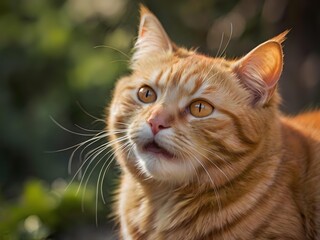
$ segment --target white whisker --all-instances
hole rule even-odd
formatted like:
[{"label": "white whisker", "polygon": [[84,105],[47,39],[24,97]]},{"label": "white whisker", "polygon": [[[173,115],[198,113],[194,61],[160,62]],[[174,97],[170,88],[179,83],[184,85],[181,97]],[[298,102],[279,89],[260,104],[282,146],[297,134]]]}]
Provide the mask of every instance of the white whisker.
[{"label": "white whisker", "polygon": [[[69,158],[68,167],[68,171],[70,175],[71,173],[71,171],[73,158],[75,154],[79,149],[87,144],[88,144],[85,149],[89,146],[88,145],[92,145],[94,143],[100,141],[98,140],[104,139],[108,136],[117,133],[122,133],[126,131],[121,131],[107,132],[103,131],[103,132],[97,134],[93,137],[87,140],[73,146],[60,150],[58,151],[63,151],[75,148],[71,154]],[[81,156],[83,151],[83,149],[81,152]],[[90,142],[94,141],[93,142],[93,143],[90,143]],[[81,158],[80,161],[81,163]]]},{"label": "white whisker", "polygon": [[[99,173],[98,180],[98,182],[101,176],[102,176],[102,178],[100,188],[101,197],[104,204],[106,203],[103,193],[103,179],[105,178],[106,172],[107,172],[109,167],[111,163],[115,158],[114,156],[115,155],[111,155],[103,165]],[[132,144],[131,144],[128,142],[124,144],[118,147],[118,148],[114,150],[117,151],[121,148],[122,148],[122,151],[126,151],[126,150],[129,146],[130,148]],[[105,166],[106,164],[106,162],[108,162],[111,156],[113,157],[106,167]],[[102,171],[102,169],[103,170],[103,174]],[[105,169],[103,168],[105,167]],[[101,174],[102,172],[102,175]],[[98,184],[97,185],[98,187]]]},{"label": "white whisker", "polygon": [[230,180],[228,176],[224,173],[224,171],[215,164],[214,161],[213,161],[210,159],[205,155],[198,150],[194,148],[193,148],[195,152],[196,152],[201,155],[201,156],[207,160],[212,164],[213,164],[215,168],[219,170],[226,178],[229,183],[230,181]]},{"label": "white whisker", "polygon": [[[83,165],[90,160],[88,165],[86,167],[80,182],[80,185],[77,192],[78,193],[79,191],[85,176],[90,166],[95,159],[104,151],[108,149],[110,150],[103,156],[104,156],[108,154],[113,150],[108,148],[116,143],[127,140],[127,138],[120,139],[122,140],[117,139],[107,143],[103,145],[105,146],[100,146],[93,151],[91,151],[90,155],[88,155],[85,159],[85,160],[77,172],[81,169],[82,169]],[[90,178],[91,175],[93,171],[91,171],[87,179]],[[86,186],[87,184],[87,180],[85,185]],[[100,162],[101,158],[100,159],[98,162]],[[96,164],[94,168],[95,168],[97,164]]]},{"label": "white whisker", "polygon": [[233,31],[233,26],[231,22],[230,25],[230,34],[227,42],[225,47],[221,53],[219,57],[222,57],[226,50],[229,44],[232,37]]},{"label": "white whisker", "polygon": [[[126,138],[121,138],[120,140],[118,139],[108,142],[88,152],[85,156],[84,161],[83,161],[78,169],[72,178],[70,182],[66,188],[67,190],[72,183],[75,179],[75,178],[82,170],[82,169],[84,166],[90,159],[92,157],[102,148],[106,149],[113,145],[114,144],[118,142],[121,142],[122,140],[126,140]],[[78,148],[72,153],[72,154],[69,160],[69,162],[72,161],[73,156]],[[87,143],[93,140],[91,138],[89,141],[88,139],[85,143],[81,143],[83,144]],[[86,173],[87,169],[87,167],[85,171]],[[71,169],[71,164],[70,167],[69,165],[70,169]],[[97,139],[97,141],[99,140],[101,139]],[[90,163],[92,161],[91,159]],[[81,182],[80,185],[81,187]]]},{"label": "white whisker", "polygon": [[68,171],[70,175],[72,171],[72,164],[73,158],[77,151],[83,146],[88,143],[92,141],[95,141],[96,143],[96,139],[98,141],[106,136],[104,135],[99,135],[101,136],[97,136],[89,139],[81,143],[74,149],[69,158],[68,167]]},{"label": "white whisker", "polygon": [[51,120],[58,126],[62,129],[70,133],[81,136],[91,136],[89,137],[96,135],[94,134],[85,134],[76,132],[68,129],[63,126],[59,123],[51,116],[50,115]]},{"label": "white whisker", "polygon": [[127,58],[128,60],[132,58],[127,54],[120,50],[111,46],[105,45],[99,45],[94,47],[95,49],[98,48],[108,48],[117,52],[121,54]]},{"label": "white whisker", "polygon": [[[105,174],[111,164],[115,158],[114,157],[112,153],[105,161],[102,166],[99,172],[98,178],[96,186],[96,192],[95,211],[95,215],[96,225],[98,225],[98,204],[99,186],[101,186],[100,189],[101,197],[102,199],[104,204],[106,203],[102,192],[102,185]],[[86,190],[87,184],[94,170],[98,165],[104,158],[107,155],[112,151],[112,149],[109,151],[100,158],[91,171],[85,183],[84,190],[85,188]],[[126,147],[131,144],[128,141],[126,144],[122,145],[119,146],[116,151],[118,151],[120,147],[121,148],[126,148]],[[103,178],[101,178],[101,175],[103,171],[104,168]],[[82,199],[84,196],[83,194]],[[107,167],[106,165],[107,163]]]},{"label": "white whisker", "polygon": [[99,118],[94,116],[87,111],[86,110],[80,103],[81,102],[77,101],[77,104],[80,109],[88,116],[96,120],[93,122],[103,122],[105,125],[105,120]]},{"label": "white whisker", "polygon": [[89,132],[94,132],[97,133],[102,131],[100,130],[95,130],[89,129],[82,127],[79,125],[78,124],[74,124],[74,126],[75,126],[82,130]]},{"label": "white whisker", "polygon": [[218,50],[215,57],[216,59],[219,55],[219,53],[221,49],[224,38],[224,33],[223,31],[222,35],[219,46]]},{"label": "white whisker", "polygon": [[185,151],[191,156],[199,163],[206,173],[209,178],[209,179],[211,183],[216,196],[218,206],[218,210],[220,213],[221,209],[221,203],[219,195],[215,184],[210,174],[201,161],[197,158],[193,152],[194,152],[195,148],[193,146],[192,148],[189,152],[189,150]]}]

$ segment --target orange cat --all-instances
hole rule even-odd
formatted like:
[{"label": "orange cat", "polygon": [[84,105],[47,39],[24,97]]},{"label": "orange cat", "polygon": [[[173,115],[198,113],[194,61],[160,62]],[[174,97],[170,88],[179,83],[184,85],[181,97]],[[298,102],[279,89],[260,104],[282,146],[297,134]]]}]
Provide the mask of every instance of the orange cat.
[{"label": "orange cat", "polygon": [[219,239],[320,239],[320,112],[307,113],[293,118],[283,117],[278,109],[280,98],[277,91],[277,83],[282,72],[283,56],[281,44],[285,38],[286,32],[260,45],[240,59],[231,61],[221,58],[213,58],[178,47],[172,43],[156,17],[145,8],[141,6],[141,19],[139,33],[132,61],[132,73],[118,81],[109,111],[108,127],[112,135],[110,140],[115,142],[114,151],[122,170],[122,174],[115,213],[120,223],[120,237],[125,240],[136,239],[158,240]]}]

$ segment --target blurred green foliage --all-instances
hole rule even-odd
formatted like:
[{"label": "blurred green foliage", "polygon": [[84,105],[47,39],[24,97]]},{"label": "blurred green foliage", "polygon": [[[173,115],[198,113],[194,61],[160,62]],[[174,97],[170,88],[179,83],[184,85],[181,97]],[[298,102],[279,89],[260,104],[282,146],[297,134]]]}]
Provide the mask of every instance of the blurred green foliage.
[{"label": "blurred green foliage", "polygon": [[[128,58],[119,52],[129,52],[133,34],[117,26],[116,15],[110,20],[94,16],[90,18],[80,18],[76,11],[77,1],[20,0],[18,1],[1,1],[0,27],[1,31],[0,42],[0,107],[1,111],[0,124],[1,133],[0,172],[0,187],[7,191],[14,191],[12,186],[21,184],[23,180],[31,176],[35,176],[52,181],[58,176],[66,176],[66,159],[70,152],[64,154],[57,157],[57,154],[46,154],[47,150],[59,149],[83,140],[62,131],[50,120],[50,116],[72,129],[74,123],[87,126],[93,121],[77,106],[78,101],[98,117],[103,116],[104,106],[110,98],[110,93],[114,80],[120,75],[126,71]],[[50,171],[45,171],[48,164],[52,167]],[[10,183],[11,189],[6,188]]]},{"label": "blurred green foliage", "polygon": [[[68,133],[56,125],[50,118],[51,116],[67,128],[85,134],[92,133],[76,127],[74,123],[90,129],[103,130],[104,124],[93,124],[94,119],[79,106],[78,102],[93,115],[99,118],[103,118],[105,105],[110,99],[112,86],[116,78],[127,71],[128,56],[122,52],[129,53],[135,29],[121,23],[125,7],[131,5],[125,1],[117,1],[124,3],[120,7],[115,4],[109,8],[108,15],[98,14],[98,7],[88,1],[24,0],[6,0],[0,2],[0,151],[0,239],[43,239],[51,235],[58,236],[60,232],[80,224],[95,225],[95,206],[102,203],[101,198],[94,193],[95,187],[94,173],[88,181],[87,189],[82,200],[82,186],[78,195],[75,194],[76,185],[71,185],[65,193],[62,189],[50,188],[43,181],[48,183],[55,182],[57,178],[69,179],[67,171],[68,161],[71,151],[53,153],[49,151],[62,149],[85,141],[90,138]],[[99,206],[98,217],[106,224],[106,213],[110,211],[110,200],[108,195],[113,192],[114,181],[110,177],[113,172],[111,168],[105,179],[107,201],[103,212]],[[30,232],[27,227],[30,221],[39,227]],[[81,207],[81,200],[88,209],[82,214]],[[73,174],[80,165],[75,163]],[[42,179],[29,182],[28,179]]]},{"label": "blurred green foliage", "polygon": [[78,184],[72,184],[67,187],[65,181],[60,179],[55,181],[50,189],[45,183],[38,181],[28,181],[25,185],[22,193],[19,199],[13,202],[0,201],[0,239],[17,240],[23,239],[27,240],[46,239],[56,239],[61,232],[66,232],[70,226],[80,226],[84,224],[94,225],[96,217],[102,219],[107,212],[103,209],[101,204],[97,205],[93,204],[95,199],[95,191],[93,187],[89,187],[85,189],[81,188]]},{"label": "blurred green foliage", "polygon": [[[104,161],[110,161],[110,153],[103,157],[97,156],[84,173],[78,196],[76,192],[78,187],[74,182],[65,193],[60,185],[56,186],[57,179],[64,178],[67,183],[80,166],[79,159],[83,148],[77,151],[74,157],[71,177],[67,172],[68,160],[73,150],[53,153],[48,151],[63,149],[86,141],[104,129],[105,107],[110,101],[115,80],[120,76],[128,73],[129,60],[138,25],[138,1],[120,0],[1,0],[0,5],[0,198],[0,239],[68,239],[62,237],[74,228],[81,234],[70,239],[88,239],[88,232],[81,235],[83,229],[95,224],[95,207],[98,203],[98,215],[103,225],[107,225],[106,213],[110,212],[111,198],[117,173],[114,167],[110,168],[103,180],[99,177]],[[144,2],[160,19],[172,40],[185,47],[198,47],[199,51],[215,56],[219,50],[226,49],[225,56],[232,58],[243,55],[258,44],[288,29],[292,28],[284,47],[285,63],[280,89],[284,102],[282,109],[292,114],[308,107],[320,106],[320,19],[317,0],[304,1],[298,0],[287,1],[267,0],[234,0],[230,1],[218,0],[165,0],[161,1],[145,0]],[[87,209],[83,214],[81,210],[82,193],[88,180],[88,185],[83,202]],[[85,151],[98,150],[99,144],[105,143],[107,139],[102,139]],[[93,227],[89,239],[94,239],[94,233],[102,227]],[[61,128],[67,129],[81,134],[73,134]],[[60,128],[51,117],[64,127]],[[106,204],[101,206],[104,199]]]}]

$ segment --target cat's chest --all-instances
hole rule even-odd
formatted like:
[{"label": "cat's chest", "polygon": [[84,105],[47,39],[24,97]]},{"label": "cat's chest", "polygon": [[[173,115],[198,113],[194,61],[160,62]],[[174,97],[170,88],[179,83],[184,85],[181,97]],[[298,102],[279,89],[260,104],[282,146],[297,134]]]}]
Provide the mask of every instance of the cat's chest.
[{"label": "cat's chest", "polygon": [[172,227],[176,224],[177,224],[177,217],[175,213],[176,212],[176,208],[177,200],[172,198],[161,198],[163,199],[159,199],[153,203],[155,207],[153,207],[153,211],[152,215],[153,215],[152,219],[155,230],[160,232],[169,230]]},{"label": "cat's chest", "polygon": [[[191,235],[197,233],[202,232],[205,225],[200,226],[204,220],[211,225],[215,223],[209,219],[205,219],[210,215],[204,214],[213,210],[209,209],[203,212],[203,205],[201,202],[201,198],[190,195],[182,196],[178,193],[169,191],[168,193],[161,195],[156,195],[151,198],[141,199],[141,205],[135,209],[135,213],[131,216],[135,216],[138,221],[137,226],[141,227],[141,232],[144,232],[144,236],[148,236],[148,239],[170,239],[171,235],[176,237],[172,239],[185,239],[184,233],[192,234],[187,238],[192,239]],[[179,238],[179,231],[181,234],[181,238]]]},{"label": "cat's chest", "polygon": [[[151,195],[143,191],[137,191],[136,187],[125,199],[126,210],[122,216],[125,221],[125,230],[136,239],[164,239],[168,240],[173,239],[240,239],[255,239],[259,239],[260,235],[271,234],[281,235],[286,234],[287,230],[282,230],[293,227],[296,231],[295,235],[300,235],[304,231],[298,228],[301,220],[292,207],[295,206],[288,200],[287,212],[291,212],[284,214],[279,211],[273,212],[277,207],[281,198],[285,197],[287,194],[283,188],[283,195],[273,195],[275,199],[268,202],[266,197],[257,208],[255,203],[250,204],[246,196],[244,202],[247,207],[243,209],[242,202],[240,199],[232,204],[226,205],[217,203],[216,194],[210,191],[202,194],[195,194],[173,191],[169,191],[164,194],[155,194],[158,187],[154,186]],[[289,216],[291,220],[288,227],[281,218]],[[267,219],[273,215],[277,221],[273,223]],[[261,229],[267,221],[270,229],[265,228]],[[252,196],[252,192],[248,195]]]}]

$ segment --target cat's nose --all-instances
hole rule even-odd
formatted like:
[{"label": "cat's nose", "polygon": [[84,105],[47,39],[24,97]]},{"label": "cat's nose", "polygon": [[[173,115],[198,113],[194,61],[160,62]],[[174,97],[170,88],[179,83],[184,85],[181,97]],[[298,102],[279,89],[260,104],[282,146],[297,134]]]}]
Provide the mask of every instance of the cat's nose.
[{"label": "cat's nose", "polygon": [[165,112],[163,108],[159,108],[151,114],[151,115],[147,120],[148,124],[149,124],[153,134],[155,135],[160,131],[164,129],[170,128],[170,118],[171,118],[168,113]]},{"label": "cat's nose", "polygon": [[161,119],[157,118],[150,118],[152,119],[148,119],[148,122],[154,135],[156,135],[160,130],[165,129],[171,127],[169,126],[162,121]]}]

